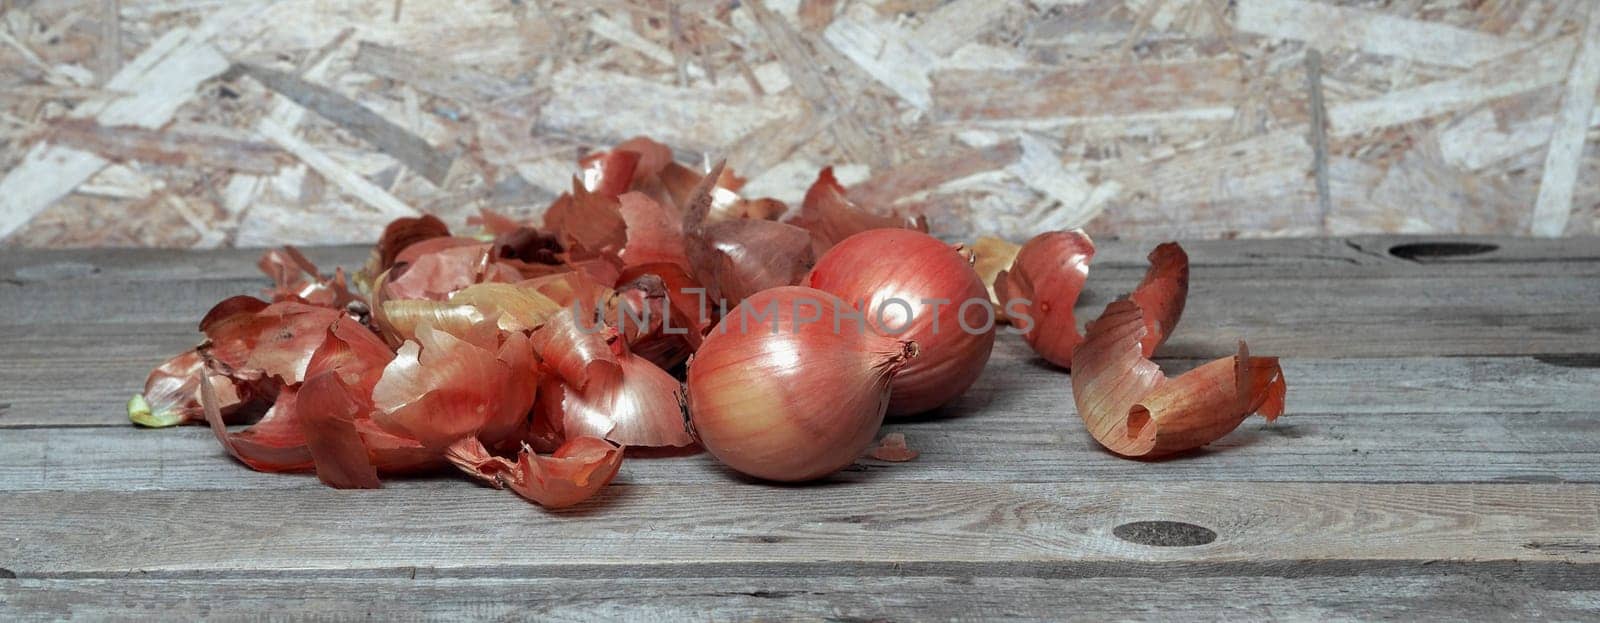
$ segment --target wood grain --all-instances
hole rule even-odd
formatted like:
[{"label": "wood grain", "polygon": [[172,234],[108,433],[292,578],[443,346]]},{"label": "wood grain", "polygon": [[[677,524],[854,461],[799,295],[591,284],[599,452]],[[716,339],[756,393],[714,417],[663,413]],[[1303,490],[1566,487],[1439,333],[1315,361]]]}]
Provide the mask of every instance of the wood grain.
[{"label": "wood grain", "polygon": [[[1205,480],[1247,483],[1255,481],[1403,483],[1407,482],[1600,483],[1600,441],[1593,438],[1596,413],[1506,413],[1329,415],[1293,412],[1275,425],[1253,420],[1202,450],[1156,464],[1122,460],[1098,448],[1069,408],[1064,412],[1031,413],[1029,419],[1006,419],[977,414],[963,420],[887,425],[883,431],[904,433],[920,457],[905,464],[864,459],[827,480],[833,483],[1179,482]],[[0,433],[0,491],[188,491],[323,488],[312,475],[257,474],[225,454],[208,429],[140,430],[124,423],[98,428],[13,428]],[[618,483],[736,486],[747,481],[704,454],[688,457],[628,459],[618,478]],[[386,486],[398,489],[450,489],[469,485],[448,471],[436,475],[387,478]]]},{"label": "wood grain", "polygon": [[[667,485],[613,486],[582,506],[549,514],[504,491],[462,486],[443,489],[86,492],[69,495],[47,492],[0,493],[0,534],[28,534],[28,539],[0,540],[0,558],[17,577],[201,576],[245,568],[265,576],[333,571],[383,574],[410,567],[497,569],[496,573],[672,576],[691,564],[700,574],[738,566],[919,564],[991,574],[1013,564],[1069,569],[1087,563],[1251,563],[1293,560],[1362,560],[1379,569],[1424,560],[1467,561],[1523,560],[1594,565],[1600,562],[1600,485],[1219,483],[1158,483],[1131,481],[1059,484],[864,483],[811,487]],[[1114,526],[1138,520],[1178,520],[1214,530],[1219,538],[1199,547],[1152,547],[1129,543],[1111,535]]]},{"label": "wood grain", "polygon": [[1439,575],[1347,577],[1201,576],[1183,578],[1180,591],[1169,580],[1156,577],[983,577],[957,576],[887,577],[687,577],[614,580],[546,577],[454,578],[426,577],[427,570],[417,570],[416,577],[378,578],[119,579],[73,580],[39,579],[0,580],[0,617],[24,621],[159,615],[176,619],[250,620],[290,604],[302,613],[336,618],[369,617],[380,620],[439,619],[489,621],[535,617],[572,621],[763,620],[1058,620],[1065,616],[1087,620],[1202,619],[1293,615],[1338,621],[1357,611],[1371,618],[1490,619],[1584,619],[1600,607],[1600,591],[1574,584],[1594,579],[1587,567],[1569,567],[1549,573],[1555,581],[1521,578],[1515,569],[1469,570],[1438,563]]}]

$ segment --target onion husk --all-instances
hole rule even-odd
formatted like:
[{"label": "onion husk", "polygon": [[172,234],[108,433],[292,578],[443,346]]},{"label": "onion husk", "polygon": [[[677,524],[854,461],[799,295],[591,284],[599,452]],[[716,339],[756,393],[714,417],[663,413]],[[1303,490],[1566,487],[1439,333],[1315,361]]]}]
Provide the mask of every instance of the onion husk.
[{"label": "onion husk", "polygon": [[1186,252],[1176,242],[1167,242],[1157,246],[1148,256],[1151,265],[1144,278],[1128,298],[1140,308],[1147,330],[1141,341],[1143,352],[1146,357],[1151,357],[1159,346],[1167,340],[1176,327],[1184,309],[1188,292],[1189,262]]},{"label": "onion husk", "polygon": [[220,413],[224,416],[240,411],[247,401],[248,387],[240,388],[227,375],[211,370],[204,354],[196,348],[179,354],[156,368],[147,377],[143,392],[132,397],[126,406],[130,421],[143,427],[159,428],[206,421],[200,399],[200,385],[202,377],[209,379],[215,387]]},{"label": "onion husk", "polygon": [[835,244],[855,234],[872,229],[889,228],[905,228],[924,232],[928,231],[926,220],[920,217],[886,216],[875,214],[850,201],[844,188],[834,176],[832,167],[824,167],[804,197],[800,214],[790,222],[812,232],[816,247],[816,253],[819,257]]},{"label": "onion husk", "polygon": [[342,269],[336,269],[332,276],[323,276],[314,264],[292,245],[264,252],[257,264],[261,271],[272,280],[273,286],[263,291],[263,296],[274,301],[292,301],[324,307],[343,308],[357,297],[350,291],[348,281]]},{"label": "onion husk", "polygon": [[[979,238],[969,248],[973,256],[973,268],[984,283],[992,304],[996,310],[1002,310],[1004,302],[996,292],[996,281],[1000,273],[1008,269],[1013,263],[1021,250],[1021,246],[999,238],[985,236]],[[1004,314],[1000,314],[1000,318],[1005,318]]]},{"label": "onion husk", "polygon": [[[581,386],[566,382],[541,384],[542,394],[535,402],[535,421],[549,423],[540,431],[534,433],[535,439],[552,436],[561,438],[598,437],[628,447],[685,447],[695,444],[688,430],[682,408],[684,401],[681,383],[651,362],[628,351],[624,341],[613,334],[607,334],[612,357],[596,359],[586,366],[583,376],[589,381]],[[549,353],[557,340],[539,343]],[[552,328],[570,326],[559,321],[552,324]]]},{"label": "onion husk", "polygon": [[449,237],[450,232],[447,226],[435,216],[426,214],[418,217],[403,217],[395,219],[386,226],[373,250],[373,254],[367,265],[367,274],[375,275],[391,268],[401,253],[413,245],[426,240]]},{"label": "onion husk", "polygon": [[1143,342],[1149,330],[1140,305],[1124,298],[1109,305],[1102,316],[1089,324],[1087,340],[1077,348],[1072,361],[1072,386],[1077,409],[1093,438],[1112,453],[1131,458],[1156,458],[1200,447],[1229,433],[1251,414],[1259,412],[1270,421],[1283,414],[1286,385],[1276,357],[1252,357],[1241,340],[1238,355],[1215,360],[1174,378],[1167,378],[1156,364],[1145,356]]},{"label": "onion husk", "polygon": [[254,424],[243,431],[229,432],[222,418],[219,398],[209,379],[201,378],[200,385],[205,418],[219,442],[229,454],[252,469],[265,472],[300,472],[313,470],[314,463],[302,429],[297,421],[297,387],[287,387],[279,391],[272,407]]},{"label": "onion husk", "polygon": [[380,487],[378,471],[356,426],[357,417],[365,415],[370,408],[370,403],[355,396],[337,372],[330,370],[307,379],[298,392],[298,421],[319,480],[331,487],[343,489],[371,489]]},{"label": "onion husk", "polygon": [[612,480],[620,467],[624,451],[622,447],[594,437],[579,437],[566,442],[550,456],[541,456],[526,448],[519,453],[515,461],[492,455],[477,439],[466,438],[452,445],[445,454],[450,462],[463,472],[495,488],[509,488],[515,493],[546,508],[555,509],[571,507],[590,499]]},{"label": "onion husk", "polygon": [[1080,230],[1045,232],[1024,243],[1009,269],[998,272],[994,289],[1010,322],[1023,332],[1023,338],[1035,352],[1057,366],[1070,367],[1073,349],[1082,341],[1073,310],[1087,280],[1090,262],[1095,252],[1093,242]]},{"label": "onion husk", "polygon": [[478,437],[492,445],[511,438],[531,408],[538,378],[528,338],[517,332],[505,334],[502,345],[469,341],[424,324],[416,331],[416,340],[404,343],[373,389],[373,399],[376,410],[372,419],[385,431],[421,442],[424,446],[441,449],[464,437]]},{"label": "onion husk", "polygon": [[874,447],[868,455],[872,459],[889,462],[904,462],[913,460],[919,456],[919,452],[908,447],[904,433],[891,433],[884,436],[880,441],[878,446]]}]

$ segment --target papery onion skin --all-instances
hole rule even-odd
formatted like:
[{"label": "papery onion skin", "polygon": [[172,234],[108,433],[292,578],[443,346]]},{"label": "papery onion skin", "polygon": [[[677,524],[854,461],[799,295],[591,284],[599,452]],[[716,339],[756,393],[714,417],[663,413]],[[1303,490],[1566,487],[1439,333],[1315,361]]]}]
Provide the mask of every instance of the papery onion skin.
[{"label": "papery onion skin", "polygon": [[238,410],[246,401],[233,381],[226,376],[210,370],[202,353],[198,350],[188,350],[155,368],[147,378],[144,391],[130,399],[127,410],[131,421],[141,426],[152,428],[166,427],[195,422],[204,422],[204,414],[200,399],[200,376],[209,377],[219,398],[218,405],[221,415],[225,416]]},{"label": "papery onion skin", "polygon": [[869,230],[883,228],[904,228],[928,232],[926,219],[921,217],[911,218],[879,215],[862,208],[846,197],[846,190],[835,178],[832,167],[824,167],[803,198],[800,214],[790,221],[794,224],[805,228],[813,232],[816,251],[820,255],[849,236]]},{"label": "papery onion skin", "polygon": [[904,433],[890,433],[881,440],[879,445],[868,454],[869,457],[877,460],[889,462],[904,462],[913,460],[921,454],[908,446]]},{"label": "papery onion skin", "polygon": [[[585,436],[599,437],[627,447],[687,447],[695,442],[683,423],[681,383],[648,360],[623,352],[617,358],[619,373],[613,377],[600,379],[581,392],[563,384],[558,388],[542,387],[541,391],[560,390],[561,429],[567,439]],[[550,407],[549,402],[535,406]]]},{"label": "papery onion skin", "polygon": [[205,418],[219,442],[229,454],[252,469],[265,472],[299,472],[313,470],[314,463],[303,432],[297,421],[296,401],[296,387],[284,388],[278,395],[274,404],[259,421],[244,431],[229,433],[222,418],[219,398],[209,378],[202,377],[200,384],[201,401]]},{"label": "papery onion skin", "polygon": [[[987,289],[967,260],[950,246],[927,234],[907,229],[879,229],[862,232],[841,241],[820,258],[805,282],[808,286],[826,291],[858,307],[878,331],[917,343],[919,356],[906,364],[894,378],[889,416],[902,416],[925,412],[953,401],[975,382],[990,357],[995,337],[994,310],[989,306]],[[923,300],[939,300],[945,303],[923,304]],[[912,312],[907,325],[906,310]]]},{"label": "papery onion skin", "polygon": [[983,281],[997,310],[1004,308],[1004,301],[1000,299],[995,289],[996,281],[1000,273],[1010,267],[1021,250],[1021,246],[999,238],[985,236],[979,238],[969,247],[974,257],[973,267]]},{"label": "papery onion skin", "polygon": [[1142,342],[1149,329],[1140,306],[1127,298],[1110,303],[1101,317],[1088,325],[1087,338],[1074,353],[1072,381],[1074,398],[1080,416],[1094,439],[1113,453],[1129,458],[1153,459],[1200,447],[1230,433],[1250,414],[1259,412],[1270,421],[1283,413],[1286,386],[1279,363],[1275,357],[1252,357],[1241,341],[1238,355],[1213,361],[1171,379],[1143,354]]},{"label": "papery onion skin", "polygon": [[1151,265],[1142,281],[1128,297],[1140,307],[1148,331],[1141,342],[1144,357],[1151,357],[1159,346],[1168,339],[1180,319],[1186,303],[1189,277],[1189,262],[1187,254],[1177,242],[1167,242],[1157,246],[1148,256]]},{"label": "papery onion skin", "polygon": [[451,236],[448,227],[437,217],[430,215],[423,215],[419,217],[402,217],[394,220],[387,225],[374,249],[367,268],[369,274],[376,274],[390,268],[396,261],[400,253],[416,243],[431,239]]},{"label": "papery onion skin", "polygon": [[730,307],[755,293],[768,288],[799,284],[815,263],[814,249],[808,230],[788,224],[762,220],[738,219],[711,224],[704,229],[703,239],[711,251],[702,255],[702,261],[710,263],[699,270],[701,279],[709,287],[713,299],[725,300]]},{"label": "papery onion skin", "polygon": [[261,330],[267,324],[257,314],[268,307],[268,303],[254,297],[239,295],[221,301],[211,308],[199,323],[199,331],[206,335],[209,344],[206,348],[211,358],[230,369],[239,369],[244,367],[257,344]]},{"label": "papery onion skin", "polygon": [[537,379],[529,340],[519,333],[510,333],[502,346],[474,343],[423,324],[418,331],[418,340],[405,343],[373,389],[374,423],[393,435],[417,440],[427,447],[442,449],[464,436],[476,436],[492,446],[509,438],[532,406]]},{"label": "papery onion skin", "polygon": [[355,424],[357,418],[362,417],[370,406],[358,396],[353,396],[337,372],[329,371],[307,379],[298,393],[298,405],[301,411],[298,420],[319,479],[331,487],[343,489],[373,489],[381,487],[378,474]]},{"label": "papery onion skin", "polygon": [[620,469],[624,448],[595,437],[576,437],[557,448],[551,456],[539,456],[525,447],[515,461],[492,455],[477,439],[465,438],[451,445],[446,451],[446,458],[463,472],[496,488],[508,487],[517,494],[546,508],[555,509],[571,507],[589,499],[610,483]]},{"label": "papery onion skin", "polygon": [[[763,291],[745,300],[750,315],[736,308],[712,330],[690,364],[687,381],[691,423],[701,444],[727,466],[749,475],[775,481],[803,481],[821,478],[849,465],[871,445],[890,400],[890,378],[916,353],[916,344],[860,330],[847,318],[836,332],[833,319],[854,311],[837,297],[813,288],[790,286]],[[796,307],[806,319],[816,310],[819,321],[796,322]],[[753,312],[772,312],[758,321]]]},{"label": "papery onion skin", "polygon": [[1022,330],[1024,339],[1035,352],[1053,364],[1065,368],[1070,367],[1074,349],[1083,339],[1078,330],[1074,308],[1087,280],[1089,264],[1096,250],[1089,237],[1080,230],[1047,232],[1036,236],[1023,245],[1009,269],[1000,272],[995,283],[995,291],[1013,325]]}]

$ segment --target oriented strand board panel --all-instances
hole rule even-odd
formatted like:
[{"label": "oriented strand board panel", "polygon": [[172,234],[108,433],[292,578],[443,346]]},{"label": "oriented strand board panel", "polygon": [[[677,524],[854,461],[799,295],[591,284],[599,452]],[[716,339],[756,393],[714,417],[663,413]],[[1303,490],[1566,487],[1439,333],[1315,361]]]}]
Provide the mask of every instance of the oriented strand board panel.
[{"label": "oriented strand board panel", "polygon": [[146,246],[202,247],[370,242],[392,216],[426,210],[460,227],[482,207],[533,218],[567,185],[577,157],[640,133],[674,145],[680,161],[701,165],[725,156],[754,193],[796,203],[820,166],[831,165],[875,207],[925,213],[938,233],[955,241],[989,233],[1020,240],[1042,229],[1081,226],[1100,236],[1214,238],[1403,233],[1600,236],[1600,116],[1595,109],[1600,10],[1569,0],[1392,3],[1363,0],[662,0],[396,1],[11,0],[0,3],[0,244],[16,247]]}]

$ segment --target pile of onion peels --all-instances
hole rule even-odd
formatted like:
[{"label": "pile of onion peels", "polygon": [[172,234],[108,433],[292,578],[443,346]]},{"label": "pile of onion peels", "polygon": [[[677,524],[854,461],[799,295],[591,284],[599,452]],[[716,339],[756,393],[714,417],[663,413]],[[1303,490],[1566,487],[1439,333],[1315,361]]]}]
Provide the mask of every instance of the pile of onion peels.
[{"label": "pile of onion peels", "polygon": [[[731,468],[766,480],[797,481],[824,477],[865,456],[888,462],[915,459],[902,434],[877,439],[884,418],[926,412],[951,402],[972,384],[989,358],[998,325],[1009,323],[1046,360],[1070,371],[1077,410],[1095,440],[1121,457],[1155,458],[1199,447],[1226,435],[1250,414],[1281,415],[1286,387],[1276,359],[1239,352],[1169,379],[1150,358],[1176,328],[1187,295],[1188,257],[1175,242],[1156,247],[1146,279],[1081,331],[1073,312],[1095,248],[1082,231],[1046,232],[1020,246],[989,237],[970,245],[948,245],[927,234],[925,220],[865,209],[823,168],[796,214],[779,200],[741,196],[742,179],[719,163],[706,172],[677,163],[670,149],[645,137],[581,159],[572,186],[533,224],[485,210],[458,233],[433,216],[399,219],[388,225],[360,271],[326,273],[291,246],[267,252],[258,263],[272,284],[258,296],[236,296],[217,303],[199,322],[204,342],[158,366],[128,406],[130,420],[146,428],[205,423],[229,454],[255,471],[313,473],[332,488],[377,488],[383,477],[451,469],[549,508],[571,507],[593,496],[617,475],[624,456],[675,456],[706,450]],[[841,330],[837,318],[854,312],[858,331]],[[777,310],[750,319],[746,309]]]}]

